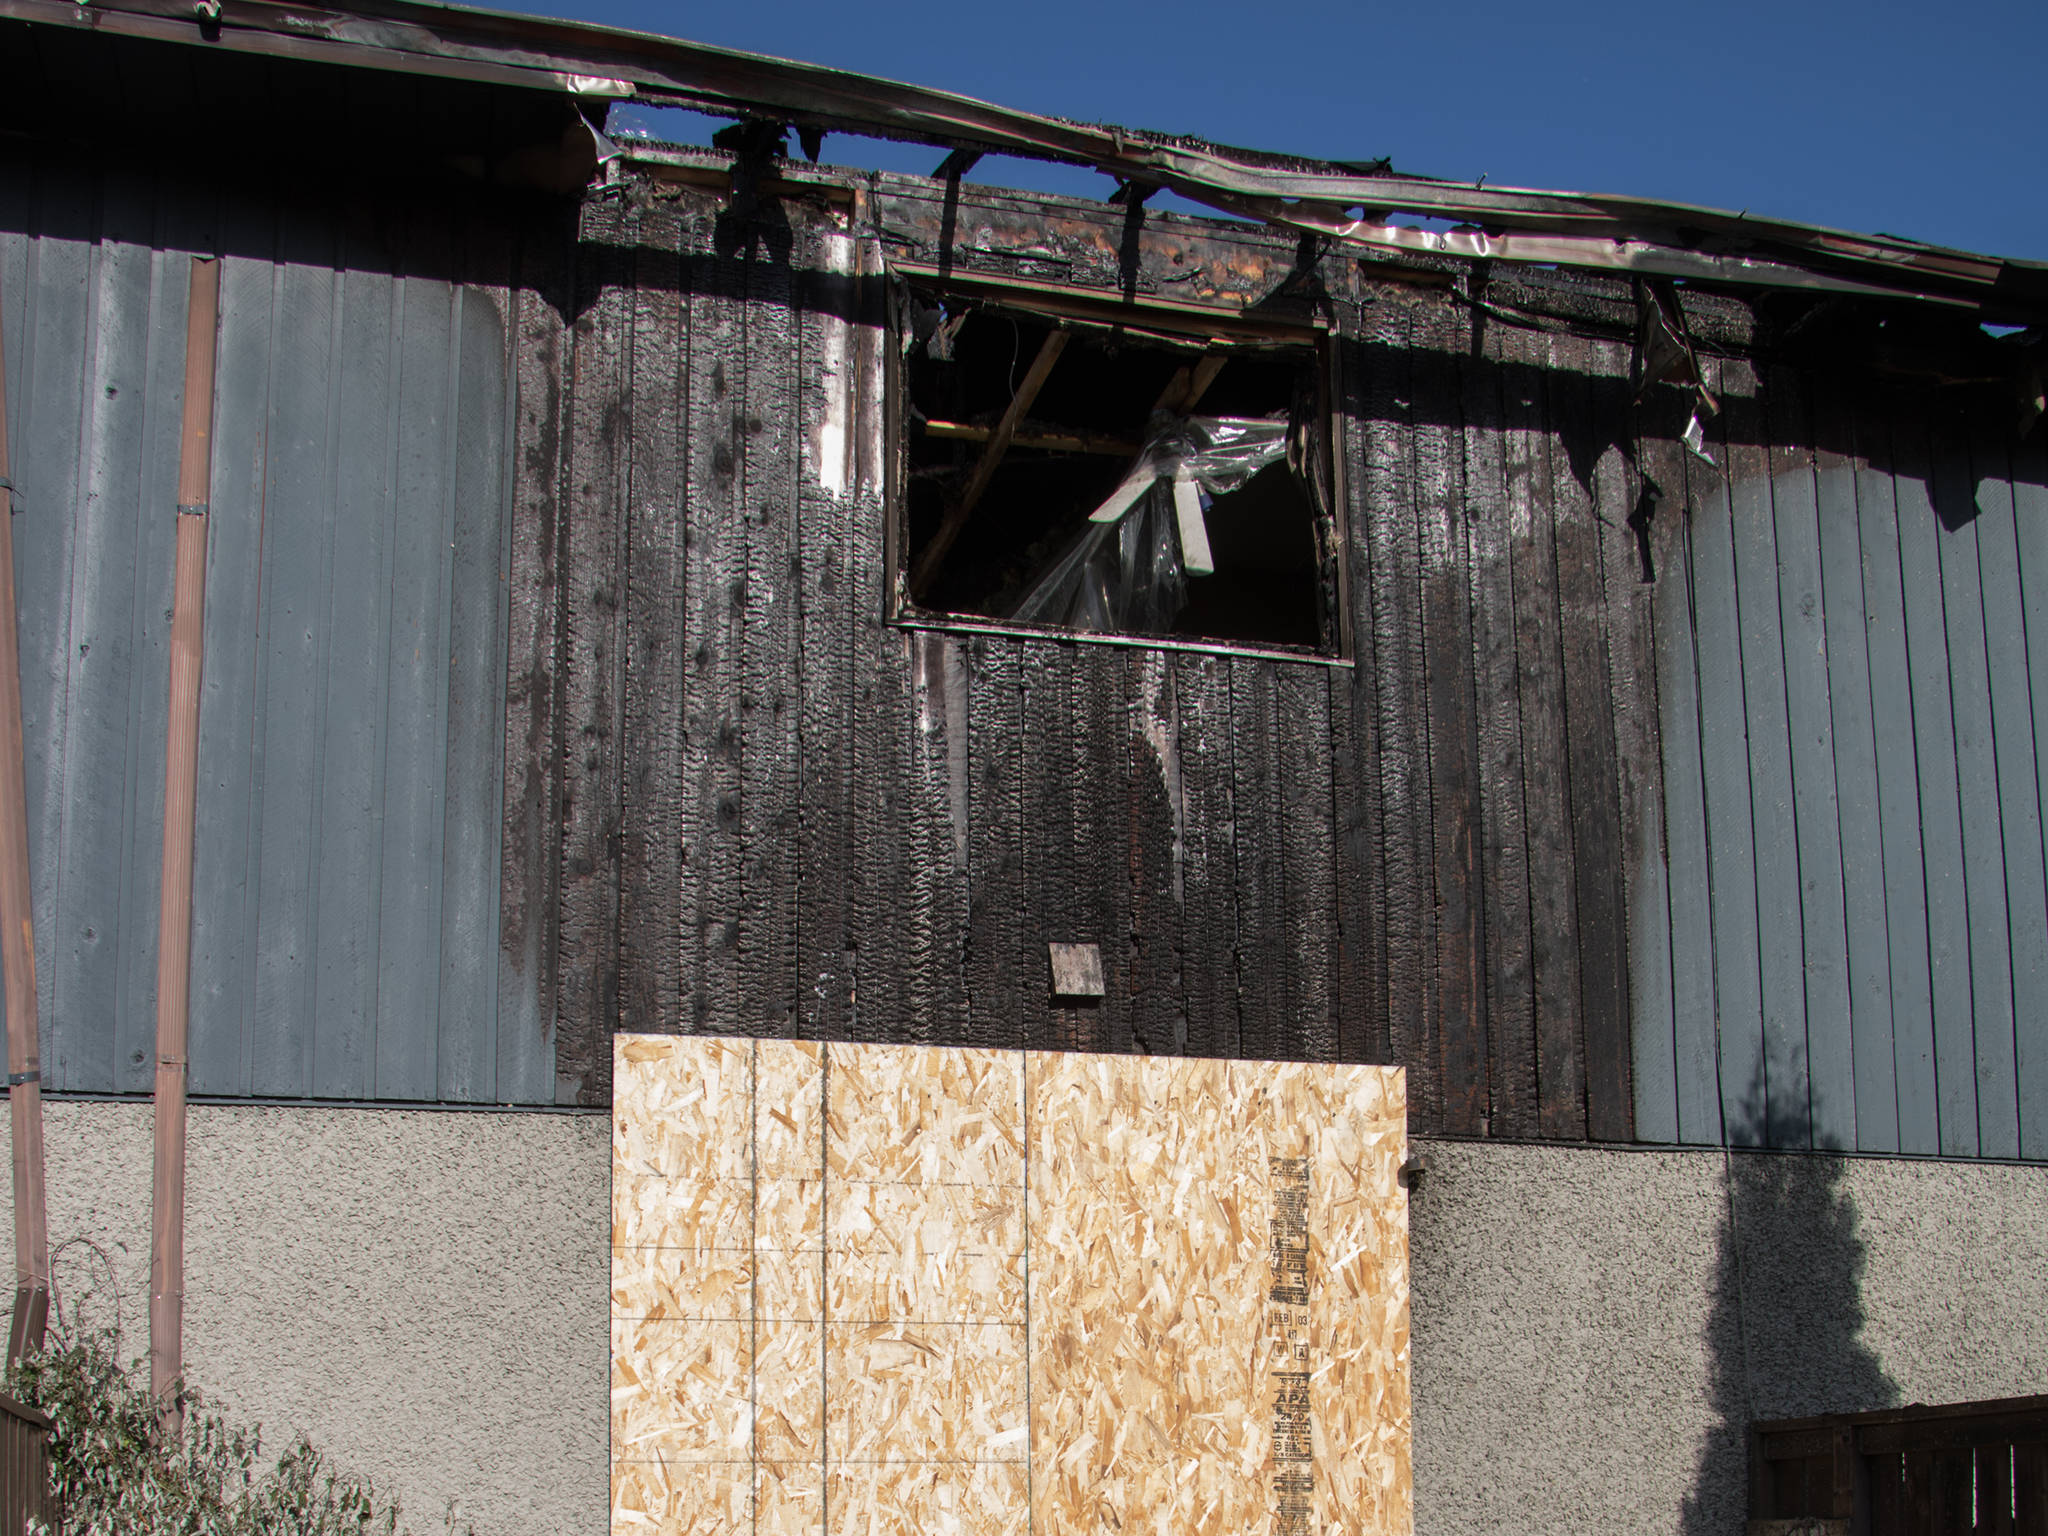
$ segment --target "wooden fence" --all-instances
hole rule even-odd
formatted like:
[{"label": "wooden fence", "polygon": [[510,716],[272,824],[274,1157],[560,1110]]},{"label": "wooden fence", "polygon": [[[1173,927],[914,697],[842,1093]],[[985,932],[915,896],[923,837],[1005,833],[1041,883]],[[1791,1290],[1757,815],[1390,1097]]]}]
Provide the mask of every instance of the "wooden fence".
[{"label": "wooden fence", "polygon": [[1754,1423],[1750,1432],[1750,1536],[1790,1536],[1794,1531],[1821,1536],[2048,1536],[2048,1395],[1971,1403]]},{"label": "wooden fence", "polygon": [[6,1394],[0,1394],[0,1536],[20,1536],[32,1515],[55,1529],[61,1523],[49,1487],[47,1443],[53,1422],[43,1414]]}]

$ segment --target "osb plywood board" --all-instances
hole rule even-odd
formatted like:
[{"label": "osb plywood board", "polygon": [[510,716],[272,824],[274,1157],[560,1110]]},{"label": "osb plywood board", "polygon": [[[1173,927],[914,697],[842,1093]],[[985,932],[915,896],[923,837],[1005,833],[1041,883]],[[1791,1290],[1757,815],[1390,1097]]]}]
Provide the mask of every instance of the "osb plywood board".
[{"label": "osb plywood board", "polygon": [[1404,1081],[1399,1069],[625,1035],[615,1041],[612,1378],[614,1536],[1207,1536],[1407,1536],[1411,1529]]}]

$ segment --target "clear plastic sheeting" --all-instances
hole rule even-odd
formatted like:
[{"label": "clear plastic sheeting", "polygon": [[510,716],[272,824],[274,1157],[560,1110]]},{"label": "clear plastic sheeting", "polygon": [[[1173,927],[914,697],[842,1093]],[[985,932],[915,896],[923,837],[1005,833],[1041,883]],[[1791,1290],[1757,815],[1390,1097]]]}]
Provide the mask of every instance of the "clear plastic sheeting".
[{"label": "clear plastic sheeting", "polygon": [[1120,487],[1091,516],[1091,522],[1071,546],[1019,599],[1010,617],[1087,632],[1157,635],[1169,633],[1186,601],[1188,580],[1209,570],[1208,539],[1200,517],[1214,498],[1242,488],[1260,471],[1287,456],[1290,424],[1285,418],[1159,417]]}]

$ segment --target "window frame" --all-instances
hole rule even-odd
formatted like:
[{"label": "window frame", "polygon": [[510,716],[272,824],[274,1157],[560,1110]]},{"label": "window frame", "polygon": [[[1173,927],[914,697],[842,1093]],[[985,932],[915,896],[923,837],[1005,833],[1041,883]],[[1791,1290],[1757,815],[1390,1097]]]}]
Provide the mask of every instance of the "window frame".
[{"label": "window frame", "polygon": [[[1321,315],[1310,321],[1258,316],[1230,308],[1085,290],[904,260],[884,262],[886,286],[885,410],[884,621],[895,628],[1168,651],[1192,651],[1348,668],[1356,666],[1350,595],[1349,501],[1346,475],[1348,418],[1336,405],[1341,398],[1340,349],[1335,331]],[[974,298],[1096,331],[1157,336],[1176,344],[1298,348],[1310,355],[1322,427],[1320,468],[1329,497],[1329,516],[1318,519],[1318,542],[1327,536],[1335,580],[1317,583],[1319,605],[1327,596],[1337,611],[1317,618],[1335,649],[1204,638],[1094,632],[922,608],[909,598],[908,404],[904,351],[905,295],[911,287]]]}]

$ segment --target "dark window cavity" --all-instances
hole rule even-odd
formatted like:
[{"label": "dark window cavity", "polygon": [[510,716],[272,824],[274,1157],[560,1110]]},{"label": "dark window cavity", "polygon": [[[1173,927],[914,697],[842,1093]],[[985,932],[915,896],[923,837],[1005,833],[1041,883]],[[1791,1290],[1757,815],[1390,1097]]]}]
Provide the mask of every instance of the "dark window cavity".
[{"label": "dark window cavity", "polygon": [[1211,641],[1337,654],[1335,524],[1330,509],[1327,417],[1318,348],[1300,340],[1249,343],[1176,333],[1173,322],[1145,313],[1131,327],[1079,321],[1024,307],[906,286],[898,292],[899,541],[906,613],[1071,631]]}]

